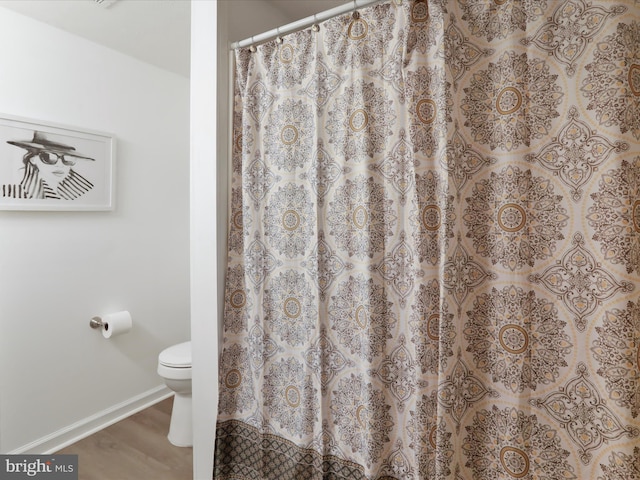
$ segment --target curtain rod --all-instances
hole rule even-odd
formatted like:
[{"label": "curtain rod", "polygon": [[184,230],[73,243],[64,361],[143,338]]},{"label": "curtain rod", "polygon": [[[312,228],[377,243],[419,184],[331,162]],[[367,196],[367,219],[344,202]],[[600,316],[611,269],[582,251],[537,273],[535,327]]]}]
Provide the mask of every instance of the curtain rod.
[{"label": "curtain rod", "polygon": [[[333,8],[291,23],[231,44],[230,48],[233,50],[244,47],[257,44],[288,33],[303,29],[318,23],[343,14],[354,11],[359,8],[381,3],[386,0],[352,0],[352,2]],[[393,0],[397,3],[401,3],[401,0]]]}]

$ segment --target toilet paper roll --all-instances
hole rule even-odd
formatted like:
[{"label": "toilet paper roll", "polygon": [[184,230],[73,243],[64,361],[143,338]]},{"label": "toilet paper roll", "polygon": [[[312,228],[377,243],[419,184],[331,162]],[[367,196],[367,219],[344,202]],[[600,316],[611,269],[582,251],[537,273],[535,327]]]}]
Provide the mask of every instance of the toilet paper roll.
[{"label": "toilet paper roll", "polygon": [[102,329],[102,334],[104,338],[109,338],[129,332],[132,327],[132,321],[130,313],[127,310],[106,315],[102,319],[103,324]]}]

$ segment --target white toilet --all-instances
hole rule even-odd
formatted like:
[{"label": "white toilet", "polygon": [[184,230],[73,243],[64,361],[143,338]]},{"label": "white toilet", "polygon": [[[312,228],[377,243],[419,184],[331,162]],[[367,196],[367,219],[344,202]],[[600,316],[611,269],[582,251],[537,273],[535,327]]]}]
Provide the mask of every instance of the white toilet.
[{"label": "white toilet", "polygon": [[183,447],[193,446],[192,409],[192,367],[191,342],[189,341],[168,347],[159,354],[157,372],[164,379],[166,386],[175,392],[168,439],[173,445]]}]

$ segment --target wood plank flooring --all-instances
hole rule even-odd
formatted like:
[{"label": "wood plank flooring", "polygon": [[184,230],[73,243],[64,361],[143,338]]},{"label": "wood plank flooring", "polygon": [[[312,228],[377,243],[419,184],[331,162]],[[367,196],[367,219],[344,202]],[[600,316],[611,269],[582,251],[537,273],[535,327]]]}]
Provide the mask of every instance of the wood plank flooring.
[{"label": "wood plank flooring", "polygon": [[173,396],[106,428],[57,452],[61,454],[78,454],[78,462],[79,480],[192,480],[192,463],[193,455],[192,448],[176,447],[169,443],[167,436],[170,420]]}]

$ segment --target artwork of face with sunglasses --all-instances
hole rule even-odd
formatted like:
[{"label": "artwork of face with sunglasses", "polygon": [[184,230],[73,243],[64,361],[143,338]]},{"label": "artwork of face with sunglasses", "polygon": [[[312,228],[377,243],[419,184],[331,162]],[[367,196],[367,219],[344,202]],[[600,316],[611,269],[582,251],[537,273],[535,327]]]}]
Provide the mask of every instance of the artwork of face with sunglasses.
[{"label": "artwork of face with sunglasses", "polygon": [[78,162],[95,160],[76,151],[74,147],[50,140],[41,132],[35,131],[32,140],[8,141],[7,143],[25,149],[27,153],[23,156],[24,170],[22,181],[18,184],[2,186],[2,197],[72,200],[81,196],[94,187],[93,183],[72,169]]},{"label": "artwork of face with sunglasses", "polygon": [[68,177],[71,171],[71,167],[76,164],[76,158],[55,152],[44,151],[30,153],[25,157],[25,161],[31,162],[38,170],[40,174],[40,178],[49,184],[52,188],[57,189],[60,183]]}]

